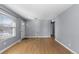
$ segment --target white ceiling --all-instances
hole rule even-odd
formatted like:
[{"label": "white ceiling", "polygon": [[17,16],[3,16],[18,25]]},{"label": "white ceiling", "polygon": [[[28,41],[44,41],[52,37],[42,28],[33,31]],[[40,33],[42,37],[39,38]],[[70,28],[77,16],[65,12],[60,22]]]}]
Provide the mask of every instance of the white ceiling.
[{"label": "white ceiling", "polygon": [[6,6],[12,10],[19,14],[25,18],[34,19],[45,19],[49,20],[55,17],[67,9],[73,5],[70,4],[8,4],[4,5]]}]

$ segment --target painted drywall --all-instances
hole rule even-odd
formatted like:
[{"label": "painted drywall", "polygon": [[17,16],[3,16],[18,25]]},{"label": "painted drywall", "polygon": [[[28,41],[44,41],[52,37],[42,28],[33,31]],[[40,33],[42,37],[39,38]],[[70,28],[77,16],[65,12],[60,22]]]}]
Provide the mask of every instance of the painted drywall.
[{"label": "painted drywall", "polygon": [[39,18],[37,19],[47,20],[45,19],[49,20],[54,17],[55,17],[59,14],[66,10],[68,8],[72,6],[72,4],[5,4],[5,6],[9,8],[22,16],[27,19],[28,17],[28,19],[32,19]]},{"label": "painted drywall", "polygon": [[[5,11],[5,13],[8,13],[10,14],[8,15],[13,17],[11,18],[16,21],[16,36],[8,39],[6,39],[2,41],[0,41],[0,51],[1,51],[6,48],[8,47],[15,42],[19,40],[21,40],[21,21],[22,19],[18,17],[20,16],[18,16],[14,13],[11,12],[11,10],[8,10],[1,6],[0,9],[1,7],[0,11]],[[15,14],[16,16],[16,17],[11,15]],[[10,12],[11,13],[9,13],[9,12]]]},{"label": "painted drywall", "polygon": [[51,29],[49,28],[51,28],[51,24],[50,20],[41,20],[35,19],[37,20],[30,20],[26,22],[26,36],[29,37],[35,36],[39,37],[37,36],[45,37],[49,37],[51,33]]},{"label": "painted drywall", "polygon": [[25,29],[26,21],[25,23],[22,19],[21,21],[21,38],[23,39],[25,36]]},{"label": "painted drywall", "polygon": [[55,26],[56,24],[55,29],[56,29],[55,32],[56,40],[60,41],[60,42],[68,47],[72,50],[78,53],[79,53],[79,5],[73,5],[73,6],[61,14],[55,19],[56,23]]}]

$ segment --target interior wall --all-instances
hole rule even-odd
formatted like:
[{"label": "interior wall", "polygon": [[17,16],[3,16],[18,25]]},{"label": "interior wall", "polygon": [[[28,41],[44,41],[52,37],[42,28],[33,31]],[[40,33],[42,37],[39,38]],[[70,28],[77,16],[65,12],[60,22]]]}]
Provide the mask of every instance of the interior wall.
[{"label": "interior wall", "polygon": [[26,21],[21,20],[21,37],[22,39],[25,38],[25,29]]},{"label": "interior wall", "polygon": [[72,50],[78,53],[79,53],[79,5],[75,5],[73,6],[58,16],[55,20],[56,20],[56,24],[54,25],[56,25],[55,30],[56,28],[55,32],[56,40],[60,41],[60,42],[68,47]]},{"label": "interior wall", "polygon": [[51,31],[50,27],[51,23],[50,20],[39,20],[35,19],[37,20],[30,20],[26,22],[26,37],[40,37],[38,36],[43,37],[50,37]]},{"label": "interior wall", "polygon": [[13,14],[15,14],[10,11],[4,8],[5,7],[0,7],[2,9],[0,11],[5,10],[7,14],[7,11],[10,12],[10,14],[8,15],[12,16],[12,19],[16,21],[16,36],[11,38],[6,39],[2,41],[0,41],[0,51],[4,50],[5,49],[11,45],[12,44],[19,40],[21,40],[21,22],[22,18],[19,18],[16,14],[16,17],[11,15],[11,13]]},{"label": "interior wall", "polygon": [[[20,25],[20,19],[16,19],[16,36],[11,38],[6,39],[0,42],[0,51],[1,51],[9,46],[15,42],[22,39],[19,38],[21,38]],[[15,19],[15,18],[14,17],[14,19]]]}]

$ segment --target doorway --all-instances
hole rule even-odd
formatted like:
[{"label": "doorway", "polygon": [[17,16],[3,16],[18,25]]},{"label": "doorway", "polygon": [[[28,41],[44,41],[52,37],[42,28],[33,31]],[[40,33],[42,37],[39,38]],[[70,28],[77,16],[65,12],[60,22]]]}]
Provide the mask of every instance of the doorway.
[{"label": "doorway", "polygon": [[51,21],[52,31],[51,37],[54,37],[55,39],[55,21]]}]

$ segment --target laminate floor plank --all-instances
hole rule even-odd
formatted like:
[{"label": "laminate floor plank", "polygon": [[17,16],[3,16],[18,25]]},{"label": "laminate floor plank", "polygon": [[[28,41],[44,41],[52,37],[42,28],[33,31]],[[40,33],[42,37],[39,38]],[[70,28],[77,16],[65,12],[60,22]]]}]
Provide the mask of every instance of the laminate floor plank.
[{"label": "laminate floor plank", "polygon": [[25,39],[21,41],[21,42],[16,44],[4,52],[2,53],[5,54],[71,54],[71,52],[69,51],[57,42],[53,39],[55,38],[33,38],[29,39]]}]

